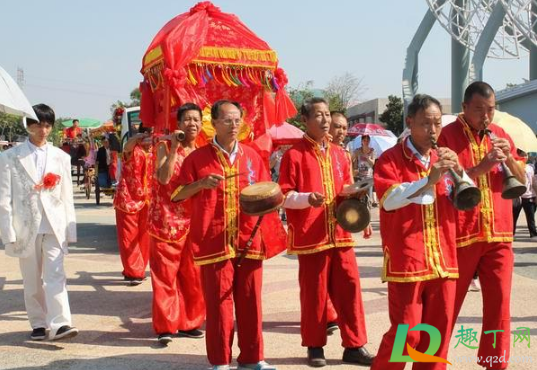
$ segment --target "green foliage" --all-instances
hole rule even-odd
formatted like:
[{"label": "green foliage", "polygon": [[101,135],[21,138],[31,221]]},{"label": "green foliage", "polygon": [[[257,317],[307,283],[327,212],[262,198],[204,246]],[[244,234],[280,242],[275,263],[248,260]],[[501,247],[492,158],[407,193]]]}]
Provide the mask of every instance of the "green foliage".
[{"label": "green foliage", "polygon": [[388,96],[389,101],[383,113],[379,117],[380,121],[386,124],[388,129],[392,131],[396,136],[400,135],[404,129],[403,118],[404,107],[402,99],[393,95]]},{"label": "green foliage", "polygon": [[141,93],[139,88],[136,88],[131,91],[130,96],[132,106],[138,106],[140,105],[141,97]]},{"label": "green foliage", "polygon": [[140,105],[141,93],[139,89],[140,88],[136,88],[131,91],[130,96],[131,101],[129,102],[125,102],[118,100],[110,106],[110,110],[113,120],[113,115],[117,107],[133,107],[138,106]]},{"label": "green foliage", "polygon": [[52,142],[55,146],[60,147],[62,144],[63,135],[63,131],[65,128],[61,122],[73,119],[70,117],[60,117],[56,119],[53,129],[50,135],[48,140]]},{"label": "green foliage", "polygon": [[23,118],[12,115],[0,113],[0,136],[3,136],[4,140],[11,142],[15,140],[20,136],[27,136],[27,133],[23,126],[22,119]]},{"label": "green foliage", "polygon": [[346,112],[347,107],[342,99],[343,98],[339,95],[333,95],[325,97],[328,101],[329,106],[329,110],[332,112],[336,111],[345,114]]},{"label": "green foliage", "polygon": [[303,130],[306,129],[305,128],[302,122],[300,111],[301,106],[305,100],[314,97],[313,85],[313,81],[308,81],[304,84],[300,84],[295,88],[289,87],[288,92],[289,96],[293,102],[297,111],[297,115],[288,119],[287,122]]}]

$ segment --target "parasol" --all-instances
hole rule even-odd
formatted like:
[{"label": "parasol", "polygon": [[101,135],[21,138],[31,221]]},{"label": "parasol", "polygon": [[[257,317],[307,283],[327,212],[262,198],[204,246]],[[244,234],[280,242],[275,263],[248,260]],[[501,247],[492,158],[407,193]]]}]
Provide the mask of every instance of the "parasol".
[{"label": "parasol", "polygon": [[288,145],[293,144],[302,139],[304,132],[298,128],[286,122],[282,124],[278,125],[274,125],[269,129],[269,133],[272,139],[274,146],[283,145]]},{"label": "parasol", "polygon": [[[90,118],[82,118],[80,119],[79,120],[79,127],[84,128],[94,128],[99,127],[103,124],[99,120]],[[67,120],[61,122],[64,127],[72,127],[73,125],[73,120]]]},{"label": "parasol", "polygon": [[378,124],[370,123],[357,123],[350,128],[347,133],[348,136],[371,135],[380,136],[385,136],[387,137],[394,136],[392,132],[386,129]]},{"label": "parasol", "polygon": [[20,88],[7,72],[0,66],[0,112],[25,117],[37,120],[37,118],[28,100]]},{"label": "parasol", "polygon": [[[377,157],[381,155],[383,152],[397,144],[397,137],[393,136],[370,135],[370,145],[375,151]],[[350,147],[353,151],[361,147],[361,143],[362,135],[361,135],[356,138],[350,143]]]},{"label": "parasol", "polygon": [[492,122],[504,129],[512,139],[516,147],[521,149],[528,153],[529,152],[537,152],[537,139],[532,129],[520,119],[506,112],[496,110],[493,121]]}]

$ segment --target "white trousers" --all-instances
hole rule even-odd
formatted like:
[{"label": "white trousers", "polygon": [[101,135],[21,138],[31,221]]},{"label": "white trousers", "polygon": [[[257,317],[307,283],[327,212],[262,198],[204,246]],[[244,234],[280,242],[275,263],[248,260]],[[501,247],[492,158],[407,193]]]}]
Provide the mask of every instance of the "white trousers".
[{"label": "white trousers", "polygon": [[35,253],[28,257],[19,259],[23,279],[25,304],[28,316],[32,329],[39,328],[50,328],[49,338],[53,338],[60,327],[64,325],[71,325],[71,315],[66,287],[66,278],[63,264],[64,258],[64,253],[56,238],[53,234],[38,234],[35,243]]}]

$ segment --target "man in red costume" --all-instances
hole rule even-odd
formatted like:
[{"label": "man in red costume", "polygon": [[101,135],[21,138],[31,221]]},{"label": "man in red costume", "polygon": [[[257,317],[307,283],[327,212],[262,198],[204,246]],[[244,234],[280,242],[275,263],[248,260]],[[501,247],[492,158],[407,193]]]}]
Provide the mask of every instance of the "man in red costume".
[{"label": "man in red costume", "polygon": [[[457,153],[461,164],[479,188],[482,196],[481,204],[469,211],[459,211],[457,216],[457,251],[460,276],[457,283],[454,323],[459,313],[470,283],[477,270],[482,287],[483,303],[483,321],[481,337],[477,356],[483,359],[480,365],[487,368],[502,369],[507,368],[510,349],[510,296],[514,258],[512,248],[513,235],[512,202],[501,197],[504,175],[501,162],[505,164],[523,185],[525,181],[524,165],[516,153],[516,149],[511,139],[502,128],[492,123],[495,110],[495,93],[491,86],[484,82],[478,81],[469,85],[464,93],[463,111],[454,123],[450,124],[443,130],[439,140],[440,145],[448,147]],[[502,355],[506,362],[491,365],[484,360],[489,356],[498,358]],[[486,331],[502,330],[495,333],[484,334]],[[492,134],[484,133],[488,129]]]},{"label": "man in red costume", "polygon": [[[403,370],[410,357],[402,355],[407,349],[395,347],[395,340],[399,325],[407,325],[410,329],[421,323],[430,325],[439,330],[442,341],[439,349],[434,355],[446,359],[451,335],[456,285],[458,275],[456,249],[456,212],[451,199],[454,188],[452,177],[447,173],[448,169],[453,169],[468,182],[472,183],[458,163],[456,153],[447,148],[432,149],[432,138],[436,141],[442,129],[440,101],[428,95],[416,95],[408,108],[407,124],[411,134],[399,144],[385,152],[375,164],[374,183],[380,201],[380,229],[384,251],[384,266],[381,279],[388,282],[389,314],[391,327],[384,335],[371,370]],[[408,331],[406,343],[423,354],[429,348],[429,336],[416,331]],[[415,362],[412,369],[446,369],[446,364],[439,362],[426,363]],[[399,356],[394,358],[393,353]]]},{"label": "man in red costume", "polygon": [[180,107],[177,114],[180,129],[186,137],[182,142],[178,140],[178,130],[171,135],[171,141],[162,141],[157,145],[156,173],[153,185],[152,200],[149,213],[149,230],[151,247],[150,260],[153,291],[153,327],[161,344],[166,345],[172,341],[172,334],[176,333],[181,337],[202,338],[204,334],[199,330],[205,318],[205,305],[201,285],[199,268],[194,265],[190,241],[188,237],[191,211],[190,202],[175,203],[171,201],[171,195],[179,184],[179,173],[185,159],[196,147],[196,139],[201,129],[202,111],[196,104],[188,103]]},{"label": "man in red costume", "polygon": [[[245,251],[246,244],[259,217],[244,214],[240,209],[239,194],[243,188],[260,181],[270,181],[270,176],[260,156],[253,149],[238,142],[237,137],[242,118],[242,109],[238,103],[222,100],[213,104],[211,111],[212,123],[216,132],[213,142],[197,150],[186,159],[181,170],[180,182],[182,186],[177,189],[174,200],[191,199],[193,208],[190,235],[193,244],[194,260],[201,266],[202,280],[207,307],[206,342],[208,359],[215,370],[228,370],[232,357],[232,345],[234,333],[233,308],[235,307],[240,353],[237,359],[239,370],[254,369],[275,369],[264,361],[262,329],[261,291],[262,281],[262,261],[267,256],[269,243],[264,244],[258,232],[249,250]],[[237,265],[238,259],[243,253],[247,253],[241,265]]]},{"label": "man in red costume", "polygon": [[124,278],[132,285],[140,285],[145,277],[145,271],[149,258],[148,210],[150,198],[150,186],[152,181],[153,167],[153,157],[151,153],[151,139],[147,133],[142,130],[140,132],[128,140],[124,147],[123,156],[123,174],[114,198],[114,205],[116,216],[118,243],[123,269]]},{"label": "man in red costume", "polygon": [[308,348],[308,362],[310,366],[319,367],[326,365],[323,348],[327,340],[327,299],[329,295],[337,313],[344,351],[342,361],[367,365],[372,363],[373,358],[364,347],[367,340],[363,307],[360,288],[359,274],[353,247],[355,243],[350,233],[345,231],[336,223],[335,214],[337,197],[344,187],[352,183],[348,157],[344,149],[329,142],[327,136],[330,127],[331,117],[327,102],[320,98],[312,98],[304,103],[301,109],[301,113],[306,126],[306,133],[303,139],[284,154],[281,165],[279,182],[286,197],[285,207],[288,218],[288,254],[298,254],[301,310],[301,325],[302,345]]},{"label": "man in red costume", "polygon": [[77,138],[78,136],[82,135],[82,130],[80,126],[79,125],[79,120],[77,119],[73,119],[73,123],[71,127],[64,129],[63,135],[65,139],[73,140]]}]

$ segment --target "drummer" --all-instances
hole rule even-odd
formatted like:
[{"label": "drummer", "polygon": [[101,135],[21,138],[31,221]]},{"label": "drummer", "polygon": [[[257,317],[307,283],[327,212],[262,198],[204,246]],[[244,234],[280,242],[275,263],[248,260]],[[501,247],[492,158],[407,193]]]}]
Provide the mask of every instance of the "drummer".
[{"label": "drummer", "polygon": [[[262,329],[261,292],[262,278],[262,261],[265,257],[259,232],[241,265],[237,266],[238,258],[244,250],[257,218],[242,213],[239,204],[239,192],[248,185],[261,181],[270,181],[269,173],[256,151],[238,142],[237,137],[242,120],[242,108],[238,103],[220,99],[212,106],[211,116],[216,135],[210,144],[198,149],[186,158],[181,169],[179,186],[172,196],[175,201],[192,198],[192,214],[190,230],[195,263],[201,266],[202,283],[207,307],[206,330],[206,347],[209,362],[218,370],[228,370],[232,359],[232,343],[234,335],[233,311],[235,306],[240,354],[237,359],[240,369],[275,369],[264,361]],[[275,220],[279,220],[274,212]]]},{"label": "drummer", "polygon": [[[454,183],[446,172],[450,167],[462,175],[462,169],[454,152],[447,148],[440,148],[436,151],[432,150],[432,138],[437,139],[442,129],[441,118],[442,112],[439,100],[427,95],[416,95],[409,106],[406,122],[410,129],[410,136],[399,144],[383,153],[377,162],[374,177],[375,188],[380,199],[380,228],[385,261],[381,279],[388,282],[389,313],[391,327],[384,335],[372,370],[405,369],[405,362],[390,362],[393,355],[394,343],[399,324],[407,324],[411,328],[420,323],[431,325],[440,331],[442,342],[436,356],[446,359],[451,335],[456,284],[458,273],[456,249],[456,211],[450,199],[450,190]],[[429,337],[416,331],[409,331],[406,341],[413,348],[423,353],[429,348]],[[419,369],[446,369],[446,363],[421,363]],[[399,356],[408,356],[406,350]]]},{"label": "drummer", "polygon": [[323,348],[327,341],[327,299],[330,294],[338,316],[338,320],[344,349],[343,362],[370,365],[374,357],[364,347],[367,341],[364,312],[361,294],[358,268],[353,248],[354,242],[351,234],[335,223],[336,196],[343,190],[344,186],[352,183],[348,157],[342,148],[329,142],[327,138],[331,121],[330,113],[327,102],[321,98],[312,98],[305,101],[301,108],[302,118],[306,126],[304,138],[285,153],[281,165],[279,182],[286,197],[284,206],[288,217],[289,235],[288,253],[298,255],[301,310],[301,326],[302,346],[307,347],[308,364],[313,367],[321,367],[326,365]]}]

